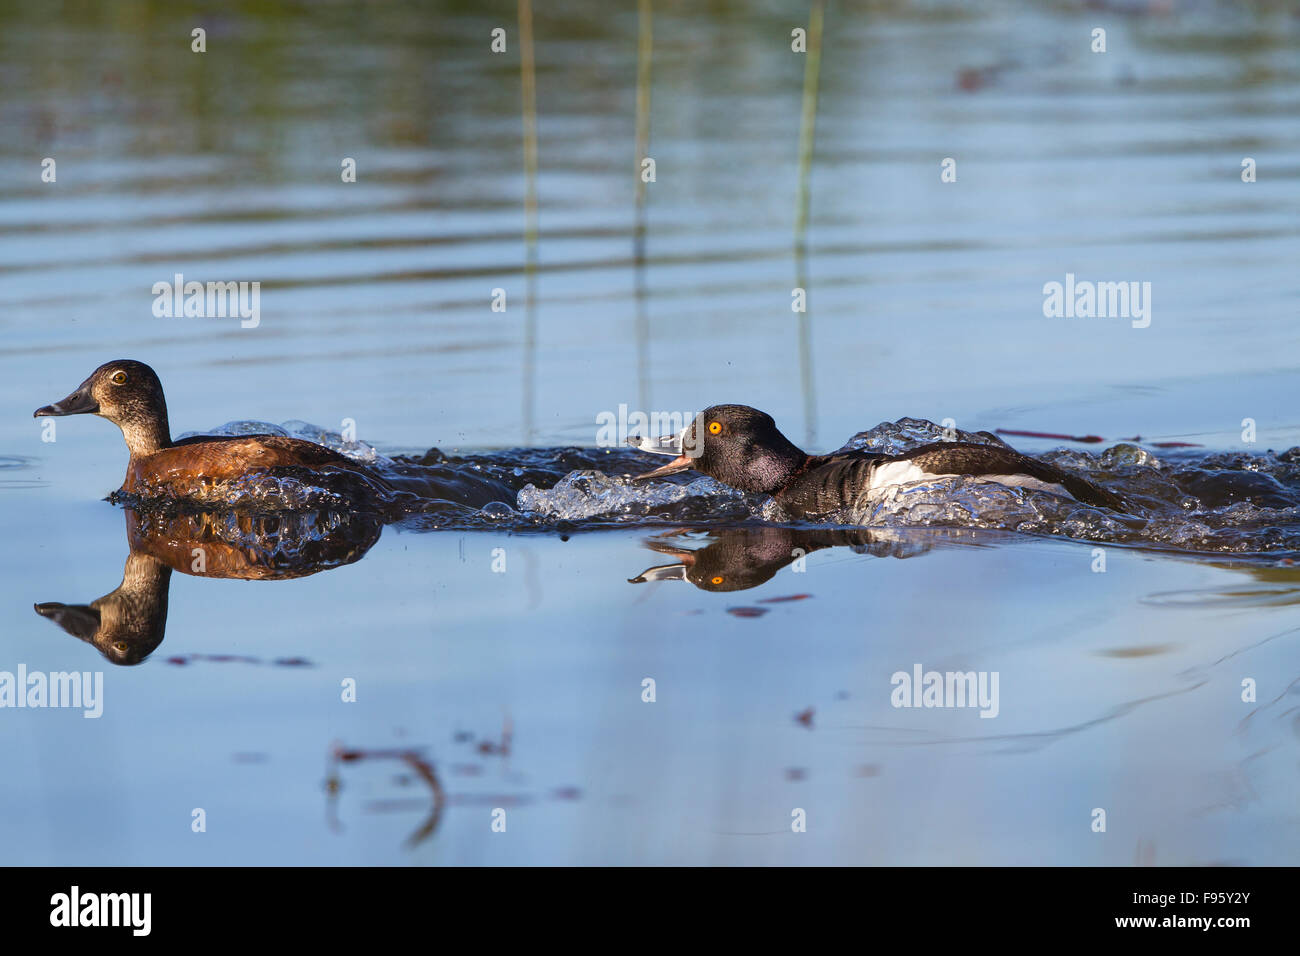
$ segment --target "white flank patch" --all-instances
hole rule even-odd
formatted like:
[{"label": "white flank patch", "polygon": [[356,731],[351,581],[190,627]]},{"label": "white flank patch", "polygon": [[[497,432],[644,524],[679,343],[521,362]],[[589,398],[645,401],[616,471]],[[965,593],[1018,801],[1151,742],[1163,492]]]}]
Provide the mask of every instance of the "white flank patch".
[{"label": "white flank patch", "polygon": [[939,478],[956,477],[952,475],[927,473],[911,461],[898,461],[879,466],[872,471],[868,491],[874,492],[892,485],[898,485]]},{"label": "white flank patch", "polygon": [[[964,476],[948,473],[929,473],[910,461],[900,461],[882,465],[872,471],[868,494],[878,493],[890,486]],[[992,482],[1013,487],[1021,487],[1048,492],[1066,497],[1073,497],[1059,483],[1050,483],[1022,474],[1006,475],[985,475],[975,476],[978,480]]]}]

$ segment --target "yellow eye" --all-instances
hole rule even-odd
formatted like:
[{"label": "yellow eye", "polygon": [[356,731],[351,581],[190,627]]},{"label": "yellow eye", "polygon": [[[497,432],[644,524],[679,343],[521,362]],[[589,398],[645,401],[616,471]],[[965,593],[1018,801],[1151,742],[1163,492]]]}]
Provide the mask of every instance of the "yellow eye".
[{"label": "yellow eye", "polygon": [[722,430],[722,426],[720,422],[714,421],[709,423],[708,428],[708,433],[715,435],[719,434]]},{"label": "yellow eye", "polygon": [[111,382],[116,385],[122,385],[126,384],[128,377],[124,371],[119,370],[110,377]]},{"label": "yellow eye", "polygon": [[711,580],[712,585],[719,585],[724,582],[724,578],[721,576],[714,576]]}]

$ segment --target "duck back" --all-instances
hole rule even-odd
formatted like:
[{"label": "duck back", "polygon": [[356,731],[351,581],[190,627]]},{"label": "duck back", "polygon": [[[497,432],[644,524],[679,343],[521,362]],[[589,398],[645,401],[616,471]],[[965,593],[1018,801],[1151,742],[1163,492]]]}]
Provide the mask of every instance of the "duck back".
[{"label": "duck back", "polygon": [[129,494],[163,493],[178,496],[188,496],[251,473],[291,467],[324,472],[348,471],[372,477],[370,471],[363,465],[337,452],[309,441],[276,435],[249,435],[245,436],[196,436],[183,439],[153,453],[131,458],[121,492]]}]

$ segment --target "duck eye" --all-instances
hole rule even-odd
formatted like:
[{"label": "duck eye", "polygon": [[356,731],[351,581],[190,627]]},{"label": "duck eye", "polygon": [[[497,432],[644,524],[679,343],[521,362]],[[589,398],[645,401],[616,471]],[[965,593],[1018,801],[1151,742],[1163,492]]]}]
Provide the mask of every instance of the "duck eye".
[{"label": "duck eye", "polygon": [[124,385],[129,380],[126,372],[119,370],[114,373],[110,378],[111,382],[116,385]]},{"label": "duck eye", "polygon": [[722,429],[722,425],[719,421],[714,421],[709,423],[707,427],[710,434],[716,435],[721,433]]},{"label": "duck eye", "polygon": [[714,576],[711,580],[712,585],[721,585],[724,581],[724,576]]}]

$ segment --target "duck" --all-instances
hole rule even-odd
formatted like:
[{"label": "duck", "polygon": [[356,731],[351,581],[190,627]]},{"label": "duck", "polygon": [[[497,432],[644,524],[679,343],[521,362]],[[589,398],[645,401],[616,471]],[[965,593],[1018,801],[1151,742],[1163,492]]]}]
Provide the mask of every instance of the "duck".
[{"label": "duck", "polygon": [[355,479],[346,483],[350,490],[364,493],[385,488],[387,483],[362,464],[314,442],[280,435],[196,436],[175,440],[171,438],[166,402],[160,378],[148,364],[123,358],[102,364],[64,400],[36,409],[34,418],[95,414],[119,426],[131,455],[119,494],[143,497],[196,498],[202,500],[221,499],[224,484],[253,473],[331,475]]},{"label": "duck", "polygon": [[1020,453],[1007,446],[948,441],[926,444],[897,455],[865,451],[845,451],[824,455],[809,455],[780,433],[772,416],[747,405],[721,404],[704,409],[678,434],[656,438],[635,436],[627,440],[640,451],[673,457],[669,464],[637,476],[634,480],[647,480],[693,470],[742,492],[769,495],[793,518],[811,518],[828,515],[884,494],[890,487],[926,480],[970,476],[1007,486],[1031,488],[1075,499],[1082,503],[1123,513],[1126,506],[1116,495],[1062,469]]}]

